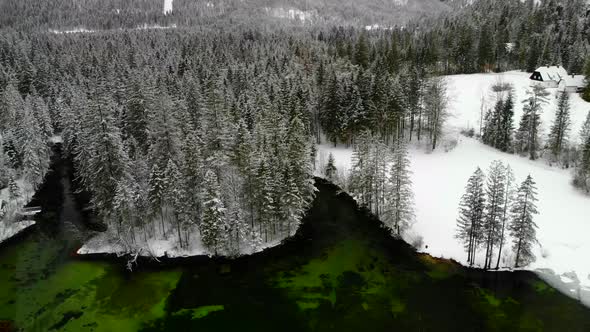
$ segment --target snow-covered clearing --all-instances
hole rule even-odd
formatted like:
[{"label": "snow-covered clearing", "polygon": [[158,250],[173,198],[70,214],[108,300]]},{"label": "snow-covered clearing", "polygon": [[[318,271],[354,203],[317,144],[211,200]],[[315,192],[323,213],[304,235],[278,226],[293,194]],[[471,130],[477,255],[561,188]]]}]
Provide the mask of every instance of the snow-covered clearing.
[{"label": "snow-covered clearing", "polygon": [[264,7],[265,12],[270,15],[270,16],[294,21],[298,21],[302,23],[308,22],[314,19],[318,14],[314,11],[304,11],[294,8],[287,9],[282,7],[278,7],[272,8],[268,7]]},{"label": "snow-covered clearing", "polygon": [[[454,75],[447,78],[451,99],[449,107],[451,115],[447,123],[446,140],[458,140],[457,147],[446,153],[442,147],[433,153],[426,153],[424,148],[413,147],[410,151],[412,165],[416,210],[416,220],[409,237],[422,236],[424,245],[420,250],[438,257],[452,258],[465,264],[467,258],[463,247],[455,238],[459,201],[469,177],[479,165],[485,173],[492,160],[500,160],[512,167],[519,184],[529,174],[535,179],[538,189],[538,206],[539,214],[534,218],[538,226],[537,236],[539,243],[534,250],[537,260],[527,268],[536,272],[554,287],[590,306],[590,198],[575,189],[570,183],[572,177],[570,171],[546,165],[544,161],[531,161],[527,158],[500,152],[477,141],[458,134],[461,129],[472,127],[479,131],[480,107],[482,94],[487,99],[488,107],[493,107],[493,97],[490,91],[491,85],[499,81],[513,84],[515,88],[515,127],[522,115],[522,102],[529,86],[528,73],[510,72],[501,74]],[[323,143],[318,148],[319,168],[326,163],[328,154],[333,153],[339,173],[350,171],[352,150]],[[571,94],[572,139],[577,140],[579,131],[590,106],[577,95]],[[552,96],[550,103],[543,108],[542,127],[546,134],[554,116],[555,100]],[[504,250],[503,265],[509,266],[514,263],[510,250]],[[484,255],[480,251],[479,255],[483,262]],[[551,90],[554,96],[556,89]]]},{"label": "snow-covered clearing", "polygon": [[173,0],[164,0],[164,4],[163,13],[166,14],[171,13],[173,9]]}]

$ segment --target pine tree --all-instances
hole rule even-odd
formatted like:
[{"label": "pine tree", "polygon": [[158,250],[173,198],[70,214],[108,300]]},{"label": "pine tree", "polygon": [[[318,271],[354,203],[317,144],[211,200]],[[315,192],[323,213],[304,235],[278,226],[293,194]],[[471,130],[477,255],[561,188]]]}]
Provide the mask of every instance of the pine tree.
[{"label": "pine tree", "polygon": [[9,200],[16,203],[19,198],[21,198],[21,191],[13,176],[11,176],[9,182],[8,189],[9,187]]},{"label": "pine tree", "polygon": [[489,169],[486,186],[486,192],[487,198],[486,202],[485,215],[483,226],[484,236],[484,240],[486,244],[486,256],[484,266],[485,270],[491,267],[494,249],[500,236],[501,221],[503,216],[503,205],[505,201],[505,168],[502,162],[498,160],[492,162]]},{"label": "pine tree", "polygon": [[362,67],[363,68],[367,68],[369,64],[369,46],[368,46],[365,33],[364,32],[360,34],[355,47],[354,58],[354,63]]},{"label": "pine tree", "polygon": [[426,90],[424,103],[428,120],[427,121],[430,134],[429,137],[433,151],[436,147],[438,141],[441,137],[443,132],[443,126],[448,115],[447,110],[448,105],[447,88],[446,82],[440,78],[433,78],[429,83]]},{"label": "pine tree", "polygon": [[537,193],[535,183],[529,174],[519,188],[513,205],[511,210],[512,214],[512,219],[508,228],[513,241],[513,249],[516,255],[515,262],[515,267],[524,266],[534,261],[535,257],[532,251],[532,246],[536,239],[536,230],[537,226],[533,220],[533,216],[538,213],[536,205],[537,198],[536,197]]},{"label": "pine tree", "polygon": [[514,111],[514,107],[513,94],[511,89],[503,106],[502,115],[500,121],[500,136],[497,143],[497,148],[504,152],[512,151],[513,147],[512,138],[512,133],[514,128],[513,121]]},{"label": "pine tree", "polygon": [[112,204],[117,185],[129,165],[128,157],[121,139],[120,131],[116,123],[115,116],[118,112],[118,108],[111,97],[105,91],[105,83],[101,80],[94,96],[90,103],[88,112],[83,114],[82,131],[79,138],[80,142],[76,147],[75,156],[76,168],[84,186],[92,195],[92,205],[104,221],[108,221],[113,211]]},{"label": "pine tree", "polygon": [[466,188],[466,193],[462,196],[459,208],[459,217],[457,221],[458,232],[456,237],[462,241],[468,254],[468,262],[471,267],[475,262],[475,255],[480,242],[483,237],[483,222],[485,206],[484,175],[479,166],[474,173],[469,179]]},{"label": "pine tree", "polygon": [[548,145],[554,157],[557,159],[561,153],[563,149],[567,144],[567,139],[571,124],[569,111],[570,107],[569,97],[569,93],[564,91],[559,94],[559,97],[557,103],[557,109],[554,121],[549,134],[549,140]]},{"label": "pine tree", "polygon": [[167,165],[164,171],[164,177],[166,180],[164,191],[164,199],[168,206],[172,207],[176,223],[179,247],[185,247],[188,245],[183,243],[182,234],[182,228],[187,220],[186,206],[187,206],[187,195],[185,188],[184,180],[175,162],[169,159]]},{"label": "pine tree", "polygon": [[393,153],[392,162],[390,173],[385,195],[386,199],[385,215],[384,220],[387,225],[397,237],[401,237],[403,233],[410,225],[414,217],[414,206],[412,186],[410,166],[410,161],[408,155],[407,146],[399,140]]},{"label": "pine tree", "polygon": [[350,175],[350,183],[349,187],[350,191],[357,198],[361,205],[370,207],[371,197],[374,178],[372,171],[375,168],[372,166],[373,162],[371,152],[371,148],[373,144],[373,137],[369,131],[362,131],[358,137],[353,148],[352,161],[352,167]]},{"label": "pine tree", "polygon": [[531,160],[537,159],[537,154],[539,147],[539,139],[540,113],[542,110],[542,105],[547,102],[547,97],[549,94],[543,86],[535,85],[528,91],[529,97],[523,101],[524,105],[523,110],[523,115],[521,119],[520,125],[516,135],[517,144],[517,152],[525,154],[529,154]]},{"label": "pine tree", "polygon": [[328,158],[328,162],[326,166],[325,167],[324,174],[328,180],[333,181],[334,181],[337,175],[337,169],[335,165],[335,161],[332,153],[330,153]]},{"label": "pine tree", "polygon": [[149,181],[149,185],[148,198],[151,205],[152,205],[151,209],[154,213],[159,213],[160,217],[161,234],[164,236],[165,234],[164,217],[165,184],[165,180],[163,172],[158,165],[159,164],[154,164],[151,169]]},{"label": "pine tree", "polygon": [[580,142],[583,146],[584,145],[590,135],[590,111],[588,111],[585,121],[580,131]]},{"label": "pine tree", "polygon": [[221,254],[225,245],[226,217],[225,215],[226,211],[224,204],[221,198],[220,187],[218,179],[214,171],[210,169],[206,171],[204,179],[203,205],[203,215],[201,225],[200,223],[201,239],[203,244],[212,254],[217,255]]},{"label": "pine tree", "polygon": [[502,117],[504,109],[504,99],[499,99],[496,104],[494,108],[489,110],[486,114],[485,119],[485,123],[482,136],[482,142],[487,145],[497,148],[500,146],[500,141],[503,137],[502,122]]},{"label": "pine tree", "polygon": [[509,221],[510,214],[510,210],[514,197],[514,184],[515,180],[513,172],[510,165],[506,165],[504,179],[505,177],[504,202],[502,203],[502,207],[501,224],[499,241],[499,248],[496,266],[497,270],[499,267],[503,247],[505,239],[505,231]]},{"label": "pine tree", "polygon": [[588,136],[585,143],[581,147],[581,157],[575,171],[574,181],[574,185],[579,188],[584,189],[588,194],[590,191],[590,136]]}]

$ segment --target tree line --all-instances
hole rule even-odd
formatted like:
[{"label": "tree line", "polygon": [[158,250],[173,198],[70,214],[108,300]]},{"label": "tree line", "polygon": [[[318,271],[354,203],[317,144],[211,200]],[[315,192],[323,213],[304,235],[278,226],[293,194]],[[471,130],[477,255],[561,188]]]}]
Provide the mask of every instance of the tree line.
[{"label": "tree line", "polygon": [[590,132],[590,111],[579,133],[580,141],[571,140],[570,93],[565,91],[557,91],[555,116],[545,137],[540,131],[542,111],[545,105],[549,104],[549,93],[544,87],[536,85],[527,91],[527,98],[523,100],[523,112],[518,127],[514,128],[513,120],[514,114],[514,104],[513,87],[509,84],[497,84],[491,87],[496,99],[495,106],[487,111],[483,119],[481,139],[483,143],[505,152],[526,155],[532,160],[542,157],[565,168],[573,168],[573,184],[586,192],[590,192],[590,164],[589,159],[590,143],[588,139]]},{"label": "tree line", "polygon": [[478,167],[468,180],[465,192],[460,201],[456,237],[462,242],[467,253],[467,261],[470,266],[475,265],[478,251],[484,250],[483,269],[499,268],[501,263],[502,251],[507,242],[511,238],[515,267],[525,266],[535,260],[532,248],[536,241],[536,225],[533,219],[538,212],[536,205],[537,199],[536,184],[529,174],[517,189],[515,179],[511,167],[497,160],[492,162],[489,168],[487,178],[482,170]]}]

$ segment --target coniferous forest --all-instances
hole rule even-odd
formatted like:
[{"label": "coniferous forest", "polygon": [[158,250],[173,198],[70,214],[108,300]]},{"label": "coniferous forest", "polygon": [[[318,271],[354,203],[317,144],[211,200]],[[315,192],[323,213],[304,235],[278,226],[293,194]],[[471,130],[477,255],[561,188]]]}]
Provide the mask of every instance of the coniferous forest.
[{"label": "coniferous forest", "polygon": [[[33,189],[40,184],[48,168],[51,138],[56,134],[62,139],[65,152],[73,162],[79,187],[91,197],[90,207],[97,220],[107,225],[114,237],[128,246],[156,237],[173,238],[184,248],[198,237],[211,254],[240,254],[293,234],[314,196],[312,175],[316,166],[315,144],[324,141],[355,147],[355,163],[348,188],[365,205],[389,221],[393,232],[399,235],[412,218],[411,201],[391,210],[391,204],[404,189],[409,169],[403,153],[405,142],[420,141],[433,150],[439,145],[446,117],[447,89],[441,74],[533,69],[542,64],[563,63],[572,74],[584,72],[590,33],[590,19],[584,1],[555,2],[481,1],[440,15],[420,17],[386,29],[369,30],[344,23],[337,25],[323,21],[289,26],[269,20],[231,26],[219,24],[226,19],[223,13],[237,10],[237,3],[223,9],[195,4],[190,9],[162,15],[150,1],[132,9],[121,3],[92,17],[79,16],[75,22],[48,11],[40,18],[30,14],[40,9],[27,2],[5,2],[7,12],[0,37],[0,73],[2,150],[0,184],[5,187],[24,177]],[[510,114],[511,96],[487,117],[483,141],[507,152],[512,129],[504,116]],[[530,116],[516,133],[513,151],[537,158],[536,133],[528,130],[544,97],[535,92]],[[563,139],[563,124],[556,124],[550,147],[558,155]],[[401,182],[387,185],[388,164],[395,159]],[[93,8],[91,1],[83,9],[60,1],[61,11],[75,13]],[[86,28],[86,32],[63,34],[62,30]],[[188,18],[197,12],[203,23]],[[155,23],[167,29],[148,29]],[[140,12],[153,14],[116,16]],[[177,8],[190,5],[180,2]]]},{"label": "coniferous forest", "polygon": [[590,2],[583,0],[0,0],[0,331],[277,331],[416,331],[558,331],[590,331],[590,250],[589,233],[590,195]]}]

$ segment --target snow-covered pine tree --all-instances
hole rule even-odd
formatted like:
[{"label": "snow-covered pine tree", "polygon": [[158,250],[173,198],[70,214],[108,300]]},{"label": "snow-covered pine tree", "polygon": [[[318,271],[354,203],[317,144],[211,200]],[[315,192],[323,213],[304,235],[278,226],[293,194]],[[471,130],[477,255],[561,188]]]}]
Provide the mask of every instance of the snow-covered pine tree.
[{"label": "snow-covered pine tree", "polygon": [[296,114],[290,121],[286,134],[286,161],[288,161],[284,167],[282,173],[285,174],[285,167],[291,175],[296,186],[297,186],[300,197],[301,210],[304,210],[312,203],[315,190],[311,166],[309,161],[310,149],[310,134],[305,127],[300,114]]},{"label": "snow-covered pine tree", "polygon": [[427,125],[429,129],[429,138],[433,151],[436,147],[438,142],[442,135],[444,122],[445,122],[448,116],[447,106],[448,108],[447,86],[446,81],[442,78],[432,78],[428,84],[425,94],[424,100],[425,110],[428,119]]},{"label": "snow-covered pine tree", "polygon": [[372,160],[370,152],[372,141],[372,134],[368,131],[362,131],[357,138],[353,148],[352,161],[352,167],[350,175],[350,179],[349,190],[357,199],[361,205],[368,206],[370,205],[371,190],[373,179],[371,172],[370,174]]},{"label": "snow-covered pine tree", "polygon": [[336,179],[337,173],[337,169],[335,165],[335,161],[332,153],[329,153],[328,160],[324,170],[324,174],[328,180],[332,181],[332,182]]},{"label": "snow-covered pine tree", "polygon": [[499,99],[496,103],[494,109],[489,109],[485,117],[485,124],[483,130],[482,138],[482,142],[487,145],[497,148],[499,148],[499,142],[503,134],[501,126],[502,117],[504,108],[504,99]]},{"label": "snow-covered pine tree", "polygon": [[37,119],[32,112],[29,99],[25,100],[25,107],[22,111],[17,129],[17,135],[18,141],[22,144],[20,148],[20,153],[22,157],[22,163],[24,179],[35,189],[42,183],[43,178],[49,167],[50,150],[48,146],[47,137],[45,137]]},{"label": "snow-covered pine tree", "polygon": [[388,164],[390,162],[391,156],[390,148],[380,139],[374,138],[372,145],[372,154],[371,159],[373,160],[372,164],[374,168],[371,171],[373,175],[372,197],[373,199],[370,205],[373,211],[377,217],[380,217],[385,206],[385,195],[387,182]]},{"label": "snow-covered pine tree", "polygon": [[163,171],[160,168],[157,163],[152,165],[149,181],[148,198],[151,205],[152,217],[159,213],[160,221],[160,228],[162,236],[165,236],[164,214],[165,190],[165,180]]},{"label": "snow-covered pine tree", "polygon": [[588,137],[590,137],[590,111],[588,111],[585,121],[582,126],[581,130],[580,131],[580,144],[583,146],[586,142]]},{"label": "snow-covered pine tree", "polygon": [[225,246],[226,228],[226,210],[223,202],[221,198],[220,187],[217,176],[213,170],[209,169],[205,172],[204,181],[203,204],[203,214],[200,226],[201,238],[203,245],[208,249],[211,254],[216,255],[223,254],[223,249]]},{"label": "snow-covered pine tree", "polygon": [[10,178],[8,186],[9,190],[9,201],[14,203],[15,205],[17,202],[17,200],[21,198],[21,191],[13,175],[11,175]]},{"label": "snow-covered pine tree", "polygon": [[581,156],[575,171],[574,180],[574,184],[575,186],[584,190],[588,193],[590,193],[590,136],[588,136],[585,143],[581,147]]},{"label": "snow-covered pine tree", "polygon": [[504,152],[508,152],[512,151],[513,147],[512,138],[512,134],[514,127],[513,122],[514,110],[514,106],[513,93],[511,88],[504,105],[500,122],[500,136],[498,140],[497,148]]},{"label": "snow-covered pine tree", "polygon": [[485,206],[485,199],[484,184],[485,176],[479,166],[468,181],[465,194],[462,196],[459,207],[459,217],[457,221],[457,225],[458,231],[455,237],[462,241],[468,254],[468,262],[471,267],[475,262],[475,257],[478,246],[483,237],[483,222]]},{"label": "snow-covered pine tree", "polygon": [[106,93],[105,82],[99,80],[96,91],[90,102],[88,111],[83,114],[82,129],[80,136],[80,141],[76,148],[74,161],[83,186],[92,194],[92,206],[105,222],[110,220],[110,216],[113,212],[112,204],[118,181],[122,176],[129,164],[128,157],[121,139],[120,131],[117,126],[115,116],[118,112],[118,107],[112,98]]},{"label": "snow-covered pine tree", "polygon": [[501,161],[495,159],[490,166],[488,173],[486,185],[486,193],[487,197],[486,201],[485,214],[483,225],[483,234],[486,247],[486,253],[484,265],[484,269],[491,268],[494,249],[500,237],[501,227],[501,221],[503,214],[503,206],[505,202],[505,167]]},{"label": "snow-covered pine tree", "polygon": [[510,217],[510,210],[514,197],[514,186],[515,180],[513,172],[510,165],[506,165],[505,172],[505,180],[504,201],[502,205],[502,209],[501,224],[499,242],[499,248],[496,266],[496,270],[499,268],[502,251],[505,240],[505,233]]},{"label": "snow-covered pine tree", "polygon": [[521,119],[519,128],[515,136],[517,152],[524,154],[529,154],[531,160],[537,159],[537,155],[539,148],[539,137],[540,113],[542,110],[542,105],[547,103],[547,97],[549,94],[543,86],[538,85],[534,85],[531,90],[527,91],[529,97],[523,101],[524,105],[523,110],[523,114]]},{"label": "snow-covered pine tree", "polygon": [[550,130],[548,144],[548,146],[557,161],[562,151],[567,144],[567,139],[571,124],[570,117],[570,108],[569,93],[563,90],[559,95],[557,102],[557,108],[554,120]]},{"label": "snow-covered pine tree", "polygon": [[180,168],[184,181],[185,191],[187,195],[186,212],[189,216],[192,223],[198,225],[200,218],[202,204],[201,195],[201,191],[196,189],[202,187],[204,173],[203,148],[203,143],[195,131],[190,131],[184,138],[181,143],[182,161]]},{"label": "snow-covered pine tree", "polygon": [[414,217],[414,195],[412,189],[410,160],[408,156],[407,146],[402,140],[398,140],[398,142],[394,149],[388,182],[386,188],[386,207],[384,208],[385,214],[383,219],[394,235],[400,238],[403,233],[410,225]]},{"label": "snow-covered pine tree", "polygon": [[174,105],[172,97],[165,93],[162,93],[156,97],[149,115],[149,140],[150,142],[148,154],[152,164],[157,163],[161,170],[165,169],[169,160],[178,160],[179,142],[180,133],[178,120],[176,116]]},{"label": "snow-covered pine tree", "polygon": [[40,96],[34,94],[29,98],[31,99],[30,103],[33,114],[37,121],[39,125],[44,142],[46,141],[53,135],[54,131],[52,123],[50,116],[48,107],[45,102]]},{"label": "snow-covered pine tree", "polygon": [[169,159],[166,167],[164,171],[164,177],[166,180],[164,190],[164,200],[167,206],[172,208],[176,225],[179,246],[183,248],[188,246],[188,244],[183,242],[182,233],[182,228],[188,222],[187,213],[187,207],[190,203],[188,200],[187,194],[185,190],[186,186],[183,178],[178,167],[175,162]]},{"label": "snow-covered pine tree", "polygon": [[532,245],[537,241],[536,236],[536,230],[537,226],[533,220],[533,216],[538,213],[536,205],[537,198],[536,197],[537,193],[535,183],[529,174],[519,188],[513,205],[511,210],[512,214],[512,218],[508,228],[513,241],[513,249],[516,255],[515,262],[515,267],[519,267],[524,266],[534,261],[535,257],[532,251]]},{"label": "snow-covered pine tree", "polygon": [[117,184],[113,201],[114,217],[117,221],[116,227],[118,236],[125,241],[129,237],[132,242],[136,242],[134,229],[135,225],[135,220],[137,208],[135,206],[138,188],[136,183],[129,173],[125,175]]}]

